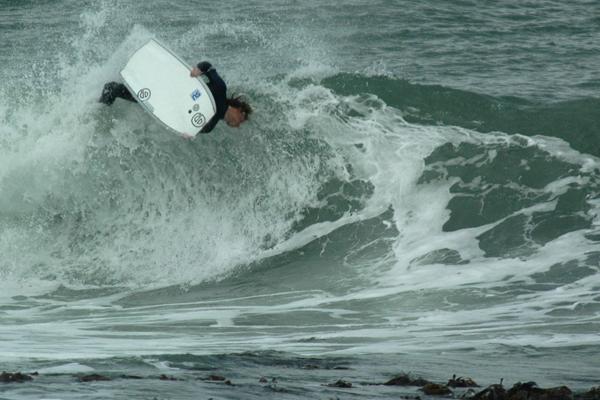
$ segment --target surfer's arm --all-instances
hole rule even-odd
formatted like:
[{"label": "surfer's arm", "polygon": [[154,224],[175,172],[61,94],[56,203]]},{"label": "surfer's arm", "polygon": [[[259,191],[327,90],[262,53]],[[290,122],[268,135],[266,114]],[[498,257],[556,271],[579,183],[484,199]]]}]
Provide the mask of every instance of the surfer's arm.
[{"label": "surfer's arm", "polygon": [[199,133],[202,134],[206,134],[212,131],[218,122],[219,120],[220,119],[216,116],[214,116],[200,131]]},{"label": "surfer's arm", "polygon": [[[210,62],[204,61],[199,63],[198,63],[196,67],[195,67],[191,70],[190,75],[192,77],[197,77],[205,74],[210,71],[215,71]],[[206,75],[210,78],[210,74]]]},{"label": "surfer's arm", "polygon": [[206,61],[203,61],[197,64],[197,68],[203,73],[205,73],[213,69],[213,67],[211,63]]},{"label": "surfer's arm", "polygon": [[216,114],[202,129],[199,133],[208,133],[212,131],[221,118],[222,120],[227,108],[226,97],[227,87],[225,83],[219,75],[216,70],[209,62],[203,61],[197,65],[192,72],[199,71],[201,75],[205,75],[208,79],[208,86],[215,102],[216,108]]}]

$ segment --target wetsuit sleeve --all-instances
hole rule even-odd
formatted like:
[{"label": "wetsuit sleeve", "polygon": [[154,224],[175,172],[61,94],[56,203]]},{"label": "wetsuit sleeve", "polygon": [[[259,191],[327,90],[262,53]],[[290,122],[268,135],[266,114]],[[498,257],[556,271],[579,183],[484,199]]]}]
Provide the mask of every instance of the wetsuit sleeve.
[{"label": "wetsuit sleeve", "polygon": [[200,131],[199,133],[202,134],[206,134],[212,131],[218,122],[219,120],[219,118],[215,115]]},{"label": "wetsuit sleeve", "polygon": [[197,66],[200,70],[201,71],[204,73],[208,72],[212,67],[211,63],[206,61],[205,61],[198,63]]},{"label": "wetsuit sleeve", "polygon": [[208,86],[214,99],[216,108],[216,114],[202,129],[199,133],[207,133],[213,130],[220,119],[223,119],[227,108],[227,99],[226,94],[227,88],[225,83],[210,63],[203,61],[196,66],[204,73],[208,80]]}]

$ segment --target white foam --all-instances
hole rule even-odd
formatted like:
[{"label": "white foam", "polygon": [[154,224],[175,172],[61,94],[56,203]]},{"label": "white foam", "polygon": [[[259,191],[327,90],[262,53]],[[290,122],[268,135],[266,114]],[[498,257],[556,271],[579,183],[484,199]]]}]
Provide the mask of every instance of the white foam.
[{"label": "white foam", "polygon": [[78,363],[68,363],[66,364],[49,367],[42,368],[37,371],[41,374],[69,374],[84,373],[93,372],[94,368]]},{"label": "white foam", "polygon": [[[63,88],[9,113],[7,104],[0,103],[0,114],[10,145],[0,148],[0,208],[12,218],[0,231],[2,303],[23,308],[1,311],[12,322],[0,325],[0,352],[7,358],[79,359],[174,352],[217,353],[258,349],[297,351],[305,354],[439,350],[500,345],[555,347],[599,344],[599,339],[583,325],[597,321],[595,314],[573,315],[555,320],[547,315],[559,306],[570,310],[595,301],[594,290],[599,283],[597,273],[551,290],[529,290],[506,299],[503,294],[514,286],[534,283],[531,274],[546,272],[553,264],[582,259],[598,245],[583,238],[583,231],[572,232],[538,246],[536,254],[517,258],[485,257],[476,237],[507,219],[455,232],[443,232],[452,181],[416,184],[425,167],[423,159],[442,143],[523,145],[545,149],[553,156],[580,166],[582,175],[598,168],[598,160],[570,149],[564,140],[478,132],[447,126],[421,126],[407,123],[400,112],[371,94],[340,96],[317,81],[335,70],[319,43],[308,40],[301,27],[283,41],[272,40],[260,27],[231,24],[200,24],[172,42],[188,53],[193,40],[201,56],[217,56],[206,43],[195,41],[198,36],[227,41],[244,37],[274,59],[281,55],[287,65],[298,65],[281,80],[265,82],[280,70],[279,61],[262,69],[260,54],[241,64],[235,51],[222,56],[219,68],[232,84],[257,93],[257,114],[242,133],[222,130],[191,143],[179,141],[147,121],[138,106],[119,101],[109,112],[95,101],[104,82],[114,79],[129,53],[153,34],[137,25],[121,43],[105,43],[100,39],[112,20],[109,7],[83,14],[81,38],[57,61],[57,77]],[[137,288],[142,299],[147,288],[196,283],[225,276],[237,267],[297,249],[344,227],[374,218],[391,208],[394,218],[383,222],[400,232],[389,240],[391,252],[353,263],[346,259],[337,266],[358,283],[350,288],[336,286],[327,273],[315,276],[314,288],[291,291],[296,282],[273,282],[273,290],[265,295],[232,298],[126,308],[113,303],[129,293],[81,301],[11,296],[45,294],[65,282],[71,287],[115,285]],[[323,183],[335,177],[343,181],[362,178],[375,188],[362,210],[349,211],[334,221],[316,223],[296,233],[290,231],[304,208],[321,206],[315,195]],[[589,184],[587,176],[558,178],[539,191],[551,194],[551,200],[517,211],[526,215],[554,209],[557,197],[573,185]],[[412,260],[444,247],[456,250],[468,265],[414,264]],[[87,366],[74,363],[43,371],[88,372]],[[24,218],[38,212],[56,213],[56,231],[46,219]],[[295,44],[303,44],[307,60],[290,59],[290,54],[299,51]],[[593,222],[598,225],[599,202],[591,199]],[[478,162],[493,161],[498,152],[491,148]],[[476,304],[460,304],[460,295],[471,296]],[[309,141],[317,144],[306,154],[299,151]],[[66,214],[62,227],[60,214],[81,211],[78,219]],[[385,65],[374,65],[373,70],[386,72]],[[310,79],[312,83],[297,85],[299,79]],[[321,257],[329,255],[324,245]]]}]

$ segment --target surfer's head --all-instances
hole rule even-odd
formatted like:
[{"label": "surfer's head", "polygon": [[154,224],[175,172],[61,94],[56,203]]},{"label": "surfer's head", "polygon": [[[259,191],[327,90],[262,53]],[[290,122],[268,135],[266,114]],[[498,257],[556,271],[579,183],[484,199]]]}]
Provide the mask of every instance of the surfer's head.
[{"label": "surfer's head", "polygon": [[233,127],[239,127],[242,123],[246,121],[253,110],[250,106],[246,101],[242,99],[242,96],[238,96],[227,99],[227,103],[228,107],[224,117],[224,119],[228,126]]}]

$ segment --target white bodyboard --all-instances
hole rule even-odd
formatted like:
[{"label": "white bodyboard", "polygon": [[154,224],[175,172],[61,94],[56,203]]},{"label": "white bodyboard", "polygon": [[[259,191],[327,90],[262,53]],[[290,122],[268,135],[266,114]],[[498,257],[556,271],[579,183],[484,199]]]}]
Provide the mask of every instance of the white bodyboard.
[{"label": "white bodyboard", "polygon": [[202,128],[216,113],[215,103],[211,93],[205,82],[198,78],[190,77],[190,68],[173,53],[157,41],[152,39],[134,53],[120,73],[126,85],[132,94],[148,112],[169,128],[179,134],[191,136],[195,136]]}]

